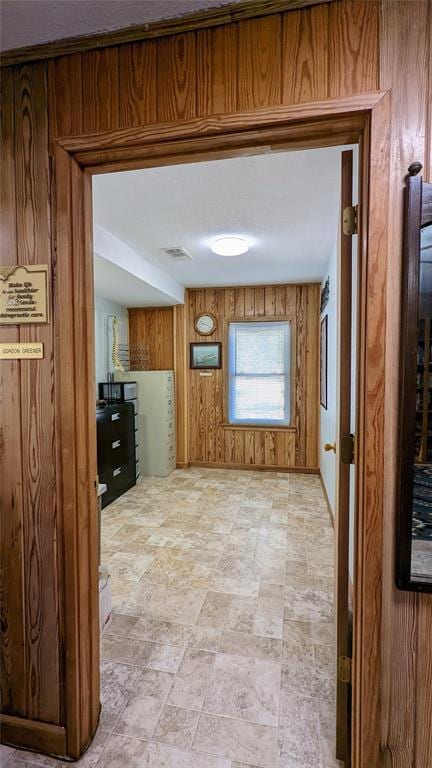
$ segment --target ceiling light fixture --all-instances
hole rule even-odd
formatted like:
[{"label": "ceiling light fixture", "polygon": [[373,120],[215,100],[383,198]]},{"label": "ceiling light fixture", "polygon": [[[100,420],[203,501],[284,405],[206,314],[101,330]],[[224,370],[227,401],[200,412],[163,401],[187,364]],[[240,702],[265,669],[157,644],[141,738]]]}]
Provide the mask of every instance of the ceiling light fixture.
[{"label": "ceiling light fixture", "polygon": [[248,251],[249,247],[245,239],[237,236],[224,236],[213,241],[210,247],[213,253],[222,256],[236,256],[244,254]]}]

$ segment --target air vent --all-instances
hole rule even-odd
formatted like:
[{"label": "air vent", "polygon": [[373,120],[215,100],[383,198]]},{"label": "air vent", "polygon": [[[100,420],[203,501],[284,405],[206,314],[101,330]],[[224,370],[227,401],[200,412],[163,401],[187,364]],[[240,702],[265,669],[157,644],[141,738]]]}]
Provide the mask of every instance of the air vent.
[{"label": "air vent", "polygon": [[182,260],[192,260],[193,258],[184,248],[180,247],[174,247],[170,248],[165,248],[161,250],[166,254],[172,259],[177,261]]}]

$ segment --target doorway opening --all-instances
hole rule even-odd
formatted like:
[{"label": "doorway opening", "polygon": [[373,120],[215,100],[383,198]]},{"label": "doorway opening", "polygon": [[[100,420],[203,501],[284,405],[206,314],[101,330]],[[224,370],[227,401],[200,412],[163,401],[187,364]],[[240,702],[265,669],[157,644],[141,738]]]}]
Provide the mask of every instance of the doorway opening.
[{"label": "doorway opening", "polygon": [[352,658],[349,600],[354,578],[355,467],[341,480],[339,449],[341,427],[349,434],[356,431],[357,301],[358,268],[356,234],[344,234],[342,209],[358,201],[358,146],[268,152],[93,176],[93,217],[97,447],[100,502],[101,731],[106,737],[105,753],[114,757],[129,749],[155,752],[173,763],[230,759],[264,766],[336,766],[350,763],[350,681],[338,669],[338,658]]},{"label": "doorway opening", "polygon": [[[357,511],[354,568],[355,609],[353,632],[353,766],[363,768],[376,762],[379,748],[379,700],[376,695],[376,683],[380,674],[380,609],[383,475],[382,471],[384,333],[386,269],[382,254],[388,198],[386,182],[389,160],[386,140],[389,109],[388,93],[372,93],[349,99],[333,99],[317,105],[304,105],[188,121],[178,124],[149,126],[55,141],[55,224],[57,251],[57,285],[55,313],[57,326],[58,354],[57,379],[62,396],[57,403],[57,418],[61,437],[57,468],[59,508],[62,512],[65,609],[64,613],[65,677],[65,719],[68,756],[78,757],[94,735],[100,711],[99,662],[100,658],[98,577],[97,468],[95,408],[92,202],[91,177],[98,174],[243,155],[278,149],[302,149],[359,143],[360,150],[359,277],[359,316],[356,458]],[[175,439],[186,448],[185,430]]]}]

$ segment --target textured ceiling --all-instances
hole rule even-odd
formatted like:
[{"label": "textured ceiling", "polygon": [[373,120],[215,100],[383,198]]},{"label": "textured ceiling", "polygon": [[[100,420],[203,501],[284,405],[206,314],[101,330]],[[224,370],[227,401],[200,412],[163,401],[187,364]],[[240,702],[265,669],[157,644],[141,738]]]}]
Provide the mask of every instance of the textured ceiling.
[{"label": "textured ceiling", "polygon": [[58,40],[75,36],[90,35],[181,16],[201,10],[231,4],[232,0],[1,0],[0,10],[1,50],[5,50]]},{"label": "textured ceiling", "polygon": [[[102,175],[93,177],[94,220],[130,247],[134,252],[184,286],[213,286],[318,281],[322,279],[336,240],[339,211],[340,171],[340,147],[276,153]],[[228,258],[214,255],[209,248],[212,240],[225,234],[233,234],[243,236],[250,244],[249,252],[243,256]],[[161,249],[175,246],[183,246],[194,258],[190,261],[172,261]],[[113,297],[117,287],[113,284]]]}]

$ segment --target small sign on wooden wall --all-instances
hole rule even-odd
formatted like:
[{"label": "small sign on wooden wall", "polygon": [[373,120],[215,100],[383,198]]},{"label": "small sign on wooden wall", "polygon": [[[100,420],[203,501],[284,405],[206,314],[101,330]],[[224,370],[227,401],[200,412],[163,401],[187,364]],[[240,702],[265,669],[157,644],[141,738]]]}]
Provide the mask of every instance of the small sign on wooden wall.
[{"label": "small sign on wooden wall", "polygon": [[0,324],[14,325],[19,324],[48,323],[48,265],[38,265],[26,265],[4,266],[0,267]]},{"label": "small sign on wooden wall", "polygon": [[43,359],[43,342],[4,342],[0,344],[0,360],[31,359]]}]

